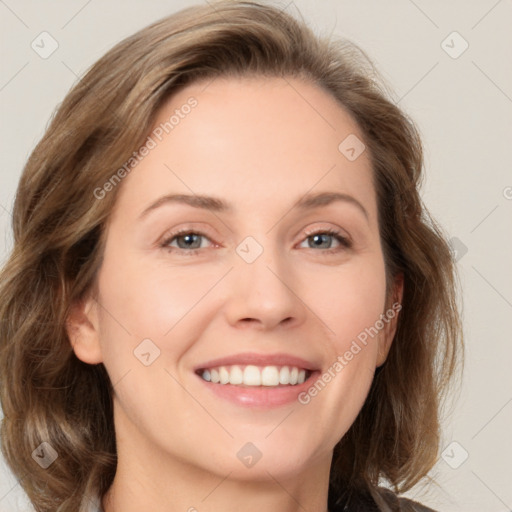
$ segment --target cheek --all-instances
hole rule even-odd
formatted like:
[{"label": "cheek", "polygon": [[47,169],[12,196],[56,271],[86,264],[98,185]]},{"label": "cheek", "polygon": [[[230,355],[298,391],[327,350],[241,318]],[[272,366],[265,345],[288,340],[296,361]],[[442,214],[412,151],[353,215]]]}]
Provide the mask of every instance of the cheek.
[{"label": "cheek", "polygon": [[151,262],[147,265],[141,264],[136,261],[127,261],[122,264],[113,264],[112,259],[105,261],[100,280],[100,288],[102,292],[102,301],[110,307],[115,320],[135,336],[162,338],[167,333],[196,305],[218,278],[215,272],[204,272],[192,266],[179,268],[159,263]]},{"label": "cheek", "polygon": [[310,303],[315,305],[315,310],[329,329],[329,342],[339,355],[349,348],[351,342],[374,325],[384,311],[385,299],[385,267],[382,259],[377,255],[341,267],[331,272],[317,275],[314,280],[315,286],[311,286],[307,296]]},{"label": "cheek", "polygon": [[120,406],[126,415],[143,431],[153,424],[154,432],[168,427],[168,411],[179,411],[183,425],[189,423],[189,418],[201,413],[195,409],[183,409],[183,403],[190,403],[189,398],[176,381],[180,377],[175,371],[176,363],[194,340],[193,334],[190,330],[190,322],[200,310],[197,306],[206,292],[218,278],[211,274],[202,276],[192,271],[185,273],[170,269],[139,265],[135,261],[116,264],[115,258],[105,259],[100,276],[100,340],[104,362]]},{"label": "cheek", "polygon": [[183,353],[193,344],[196,333],[208,323],[212,308],[207,296],[209,290],[213,288],[220,278],[228,269],[194,265],[177,267],[170,266],[163,261],[144,265],[138,261],[125,259],[121,264],[112,250],[109,260],[105,259],[100,275],[101,304],[100,313],[100,338],[104,360],[112,379],[121,377],[127,370],[140,367],[140,362],[136,357],[139,352],[148,348],[153,358],[157,354],[156,365],[165,367],[174,366]]},{"label": "cheek", "polygon": [[323,372],[318,379],[301,398],[301,403],[314,412],[313,416],[321,418],[327,432],[326,441],[327,446],[332,447],[349,429],[364,403],[373,379],[379,346],[379,339],[383,332],[375,328],[384,311],[385,299],[385,268],[383,260],[377,256],[340,268],[326,276],[318,276],[307,300],[315,304],[323,322],[328,328],[327,336],[323,339],[325,353],[329,355]]}]

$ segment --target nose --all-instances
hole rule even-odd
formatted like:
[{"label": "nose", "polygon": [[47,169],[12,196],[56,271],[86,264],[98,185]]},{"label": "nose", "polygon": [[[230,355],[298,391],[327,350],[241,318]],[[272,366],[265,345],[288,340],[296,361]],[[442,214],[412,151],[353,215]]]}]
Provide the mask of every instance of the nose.
[{"label": "nose", "polygon": [[280,327],[295,327],[304,321],[305,315],[305,306],[300,297],[299,283],[293,269],[277,251],[266,248],[260,256],[252,263],[248,263],[240,258],[235,264],[228,281],[227,300],[225,304],[225,313],[229,324],[238,328],[255,328],[259,330],[268,330]]}]

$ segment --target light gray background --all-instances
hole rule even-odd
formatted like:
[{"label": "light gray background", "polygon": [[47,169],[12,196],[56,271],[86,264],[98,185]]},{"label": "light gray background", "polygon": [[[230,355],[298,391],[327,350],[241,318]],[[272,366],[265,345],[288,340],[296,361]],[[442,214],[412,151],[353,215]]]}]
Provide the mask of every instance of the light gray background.
[{"label": "light gray background", "polygon": [[[437,483],[415,488],[409,495],[438,510],[450,512],[503,512],[512,510],[511,440],[512,406],[510,320],[512,313],[512,180],[510,146],[512,138],[511,0],[450,1],[402,0],[385,1],[285,0],[276,3],[291,12],[300,11],[316,32],[351,38],[368,52],[396,93],[396,101],[416,120],[425,141],[427,175],[422,195],[429,209],[459,246],[468,250],[458,261],[464,290],[464,318],[467,347],[466,372],[456,409],[445,421],[443,448],[448,448],[431,473]],[[188,1],[78,0],[58,1],[0,0],[1,69],[0,73],[1,145],[2,163],[0,173],[0,261],[4,261],[13,243],[10,228],[12,202],[24,162],[44,131],[53,110],[84,71],[118,41],[159,18],[197,2]],[[19,485],[0,457],[0,512],[31,511]],[[48,59],[42,59],[30,46],[43,30],[49,32],[60,46]],[[464,43],[454,35],[441,44],[455,30],[470,46],[457,58],[452,58],[445,50],[458,53]]]}]

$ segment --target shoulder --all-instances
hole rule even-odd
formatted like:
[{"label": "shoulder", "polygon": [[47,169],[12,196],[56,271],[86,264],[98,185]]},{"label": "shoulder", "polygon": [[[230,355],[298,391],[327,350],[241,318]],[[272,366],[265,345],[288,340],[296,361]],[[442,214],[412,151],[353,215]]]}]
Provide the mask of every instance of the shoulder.
[{"label": "shoulder", "polygon": [[330,496],[329,508],[329,512],[436,512],[436,511],[422,504],[407,498],[399,496],[390,490],[382,487],[376,487],[360,493],[351,493],[350,496],[340,497]]},{"label": "shoulder", "polygon": [[415,501],[410,500],[406,498],[399,498],[399,502],[400,506],[399,510],[402,512],[436,512],[435,510]]},{"label": "shoulder", "polygon": [[[390,511],[395,512],[436,512],[436,511],[422,504],[407,498],[398,496],[390,490],[382,488],[377,488],[377,495],[382,498],[383,501]],[[381,509],[386,511],[386,508]]]}]

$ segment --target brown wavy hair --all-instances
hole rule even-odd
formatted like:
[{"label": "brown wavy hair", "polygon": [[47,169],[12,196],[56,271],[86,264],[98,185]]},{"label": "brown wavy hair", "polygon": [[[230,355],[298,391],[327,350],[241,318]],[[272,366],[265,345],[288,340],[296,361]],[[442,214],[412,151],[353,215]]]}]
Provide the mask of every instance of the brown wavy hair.
[{"label": "brown wavy hair", "polygon": [[[84,512],[90,496],[103,496],[113,481],[117,462],[112,400],[112,384],[103,364],[89,365],[75,357],[65,326],[72,305],[94,290],[104,247],[104,228],[122,183],[99,201],[94,194],[144,143],[160,106],[175,92],[191,82],[226,77],[262,76],[307,79],[332,95],[356,119],[370,155],[378,203],[380,233],[389,284],[399,272],[404,275],[404,294],[395,337],[385,364],[377,370],[367,400],[351,428],[335,447],[329,489],[345,496],[375,488],[384,478],[396,492],[406,491],[428,474],[437,459],[440,440],[440,412],[446,387],[462,363],[462,332],[457,300],[458,277],[446,235],[425,209],[419,193],[423,164],[422,145],[417,128],[390,98],[389,91],[365,53],[348,40],[318,37],[306,24],[272,6],[251,1],[218,1],[206,6],[193,6],[156,22],[117,44],[87,71],[58,107],[44,136],[29,157],[19,182],[13,212],[14,247],[0,274],[0,398],[4,416],[1,426],[1,449],[8,464],[38,512]],[[46,470],[34,462],[32,452],[43,442],[48,442],[59,456]]]}]

